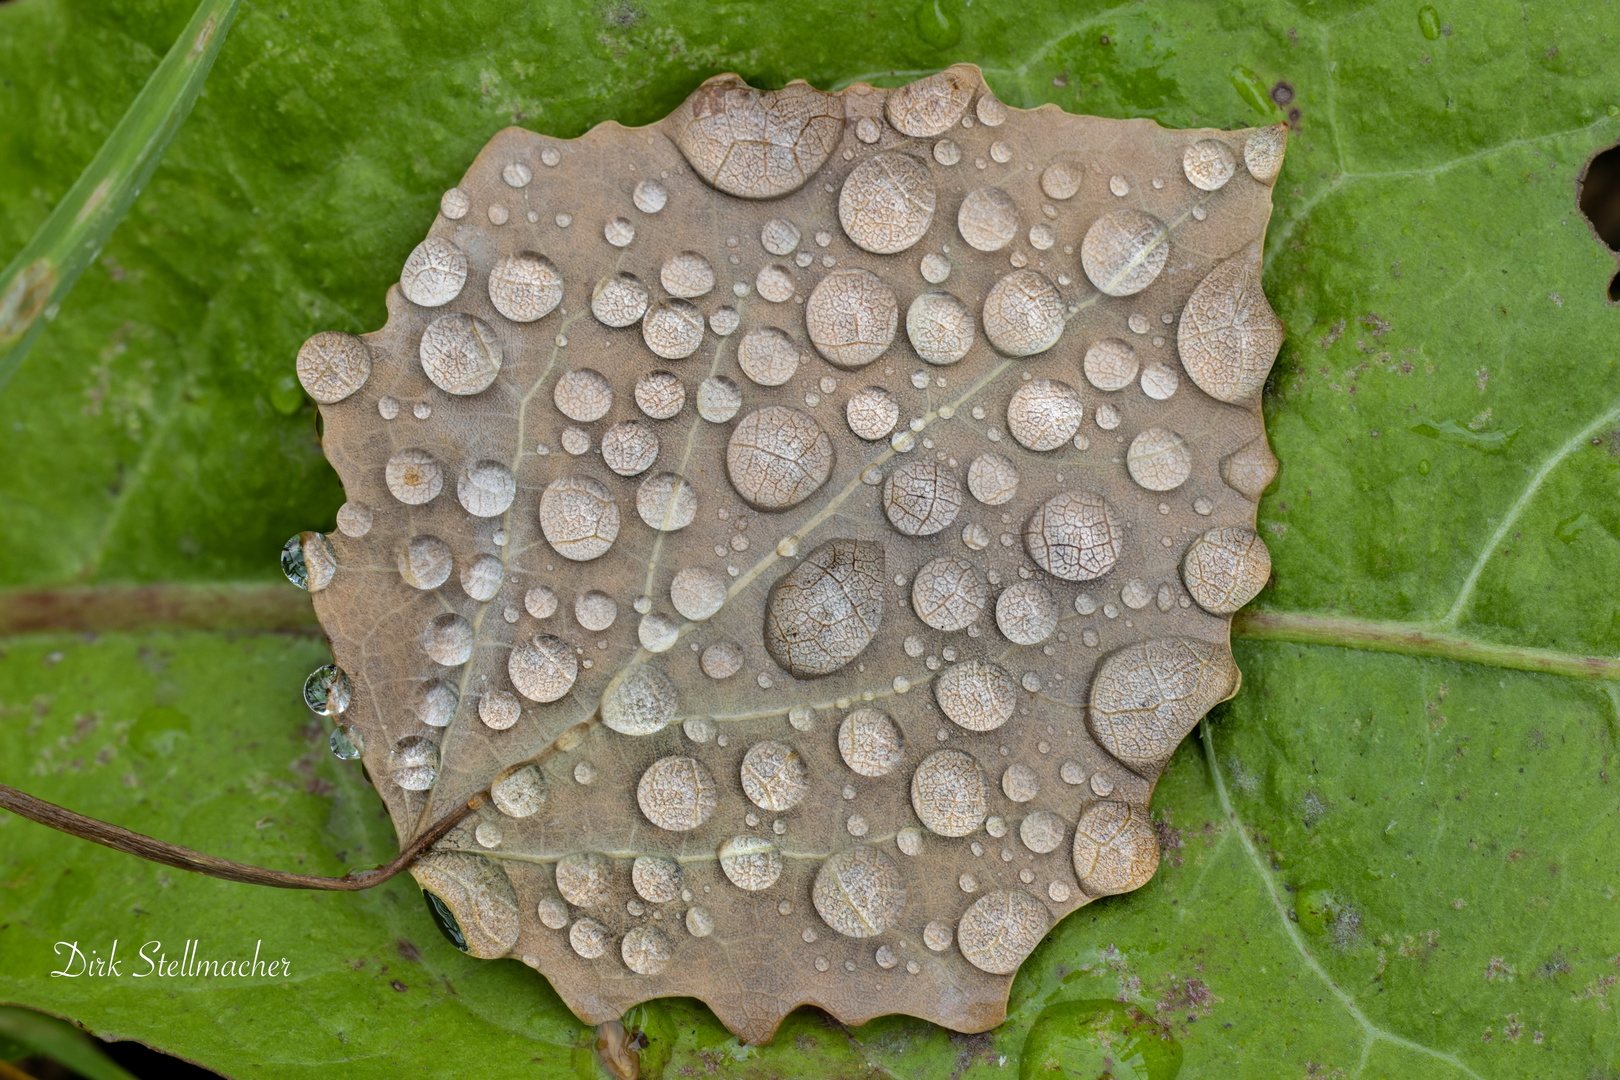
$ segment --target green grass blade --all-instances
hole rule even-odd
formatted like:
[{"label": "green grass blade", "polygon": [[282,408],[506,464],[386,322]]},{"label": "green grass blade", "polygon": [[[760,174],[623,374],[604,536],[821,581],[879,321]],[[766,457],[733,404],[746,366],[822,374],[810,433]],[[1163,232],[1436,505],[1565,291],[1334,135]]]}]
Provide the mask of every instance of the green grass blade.
[{"label": "green grass blade", "polygon": [[50,321],[84,269],[98,253],[146,183],[169,144],[191,110],[225,38],[240,0],[202,0],[187,26],[92,161],[38,231],[0,274],[0,390],[4,389],[46,322]]},{"label": "green grass blade", "polygon": [[34,1011],[13,1006],[0,1006],[0,1037],[25,1048],[30,1053],[46,1056],[89,1080],[136,1080],[131,1074],[114,1062],[80,1030],[66,1021]]}]

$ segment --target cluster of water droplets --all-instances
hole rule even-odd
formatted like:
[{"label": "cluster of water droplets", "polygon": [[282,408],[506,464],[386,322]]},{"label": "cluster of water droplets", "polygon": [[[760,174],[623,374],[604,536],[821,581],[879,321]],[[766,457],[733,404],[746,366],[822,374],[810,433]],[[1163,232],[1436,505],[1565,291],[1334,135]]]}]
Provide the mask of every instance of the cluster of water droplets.
[{"label": "cluster of water droplets", "polygon": [[[730,76],[706,83],[655,134],[627,133],[635,162],[592,144],[505,132],[440,204],[440,221],[404,264],[389,329],[376,335],[316,334],[298,354],[299,379],[324,408],[349,496],[332,537],[302,532],[281,553],[289,579],[316,594],[340,661],[309,676],[306,703],[334,721],[333,753],[366,759],[398,819],[438,805],[443,784],[487,783],[491,802],[416,870],[482,956],[513,952],[550,972],[617,962],[656,992],[680,992],[686,952],[759,923],[754,908],[799,924],[804,976],[875,971],[954,983],[963,970],[1009,976],[1057,918],[1092,898],[1140,886],[1159,855],[1145,806],[1154,777],[1186,730],[1235,684],[1222,620],[1266,584],[1270,560],[1252,528],[1252,502],[1276,472],[1253,407],[1282,332],[1259,289],[1258,232],[1282,155],[1281,129],[1184,139],[1170,169],[1138,175],[1142,160],[1042,150],[1035,119],[1005,108],[968,69],[955,68],[893,91],[752,90]],[[1256,226],[1244,245],[1203,238],[1223,213]],[[564,850],[590,821],[603,851]],[[637,173],[598,197],[596,169]],[[714,226],[708,188],[730,196]],[[628,787],[640,820],[621,819]],[[1247,433],[1236,445],[1213,417]],[[361,728],[386,737],[368,752]]]}]

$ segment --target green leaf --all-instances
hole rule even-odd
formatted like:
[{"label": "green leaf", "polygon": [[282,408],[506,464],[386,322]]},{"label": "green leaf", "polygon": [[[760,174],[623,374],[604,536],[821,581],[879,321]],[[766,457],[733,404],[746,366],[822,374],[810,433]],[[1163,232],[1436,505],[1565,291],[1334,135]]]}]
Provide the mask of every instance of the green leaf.
[{"label": "green leaf", "polygon": [[[1282,473],[1260,511],[1276,574],[1237,649],[1245,686],[1175,758],[1153,802],[1166,859],[1146,889],[1090,905],[1057,927],[1016,979],[1009,1022],[986,1036],[957,1036],[899,1016],[848,1031],[801,1010],[767,1048],[742,1047],[691,1001],[658,1002],[640,1019],[665,1074],[1002,1076],[1058,1053],[1071,1074],[1169,1071],[1173,1039],[1184,1076],[1568,1077],[1620,1072],[1620,914],[1614,781],[1620,695],[1602,658],[1620,656],[1620,368],[1607,289],[1616,261],[1575,208],[1575,183],[1591,155],[1620,137],[1611,59],[1620,17],[1601,5],[1199,3],[741,7],[644,4],[244,7],[203,97],[127,218],[40,337],[0,404],[0,585],[33,593],[0,600],[5,626],[125,627],[96,639],[36,633],[4,639],[0,678],[0,778],[91,815],[238,860],[325,873],[384,862],[395,841],[357,768],[331,759],[297,692],[326,650],[310,637],[137,629],[136,594],[163,620],[252,627],[287,535],[330,525],[341,496],[315,442],[313,411],[285,383],[297,345],[314,330],[381,326],[384,289],[477,149],[507,123],[572,137],[597,122],[656,120],[710,73],[838,85],[976,61],[1008,104],[1151,118],[1170,126],[1254,124],[1258,112],[1298,110],[1267,248],[1266,291],[1290,330],[1265,406]],[[278,893],[168,872],[8,817],[0,823],[0,996],[235,1073],[459,1074],[592,1075],[591,1039],[539,977],[517,963],[468,961],[442,938],[407,882],[359,895]],[[68,191],[192,14],[186,3],[91,5],[22,0],[0,7],[0,255],[9,261]],[[61,939],[108,949],[112,939],[229,951],[260,943],[293,961],[292,975],[226,985],[50,978]],[[226,585],[210,612],[172,599],[177,581]],[[157,593],[72,591],[68,587],[155,582]]]},{"label": "green leaf", "polygon": [[43,326],[42,319],[48,321],[120,221],[156,167],[164,150],[191,110],[229,28],[239,0],[204,0],[175,44],[87,168],[33,238],[0,274],[0,389],[4,388]]},{"label": "green leaf", "polygon": [[13,1006],[0,1006],[0,1060],[15,1060],[20,1057],[38,1055],[50,1058],[89,1080],[133,1080],[130,1074],[111,1060],[77,1028],[63,1020]]}]

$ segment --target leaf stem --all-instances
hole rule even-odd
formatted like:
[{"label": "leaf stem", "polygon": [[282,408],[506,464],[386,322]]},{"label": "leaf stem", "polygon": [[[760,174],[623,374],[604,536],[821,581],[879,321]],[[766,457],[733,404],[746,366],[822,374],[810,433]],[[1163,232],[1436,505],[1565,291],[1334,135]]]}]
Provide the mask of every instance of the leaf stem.
[{"label": "leaf stem", "polygon": [[201,0],[193,17],[85,170],[29,241],[0,274],[0,391],[5,387],[35,339],[132,205],[192,108],[224,40],[241,0]]},{"label": "leaf stem", "polygon": [[334,891],[360,891],[379,885],[397,875],[465,818],[484,804],[488,795],[478,792],[462,806],[448,812],[410,842],[392,861],[377,869],[350,873],[340,878],[290,873],[230,861],[162,841],[72,811],[0,783],[0,806],[45,826],[157,863],[226,880],[281,888]]},{"label": "leaf stem", "polygon": [[1573,654],[1545,649],[1486,642],[1445,631],[1428,624],[1374,621],[1349,617],[1303,613],[1249,610],[1237,613],[1231,626],[1234,637],[1341,647],[1418,656],[1429,656],[1475,664],[1594,680],[1620,680],[1620,658]]}]

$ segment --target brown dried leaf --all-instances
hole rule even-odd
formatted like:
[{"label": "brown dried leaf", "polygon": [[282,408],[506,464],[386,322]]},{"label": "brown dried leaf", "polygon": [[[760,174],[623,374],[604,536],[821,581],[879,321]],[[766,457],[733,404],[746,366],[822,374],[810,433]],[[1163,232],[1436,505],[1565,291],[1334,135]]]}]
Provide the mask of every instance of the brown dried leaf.
[{"label": "brown dried leaf", "polygon": [[1282,332],[1259,290],[1257,260],[1284,130],[1170,132],[1150,123],[1006,109],[972,67],[960,66],[900,89],[753,91],[731,75],[709,81],[666,121],[634,131],[610,123],[567,143],[512,127],[487,145],[388,294],[389,324],[363,339],[327,332],[310,339],[297,368],[325,416],[324,446],[348,493],[337,536],[304,536],[316,606],[353,693],[344,718],[404,840],[483,788],[493,801],[415,867],[416,878],[452,911],[477,956],[516,956],[545,973],[581,1018],[600,1023],[653,996],[696,995],[742,1038],[761,1042],[796,1005],[813,1002],[848,1023],[900,1011],[973,1032],[1001,1021],[1012,974],[1054,922],[1098,896],[1139,888],[1158,864],[1147,807],[1157,774],[1193,723],[1238,685],[1228,643],[1228,615],[1263,586],[1269,562],[1253,529],[1256,498],[1274,471],[1256,402]]}]

